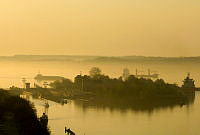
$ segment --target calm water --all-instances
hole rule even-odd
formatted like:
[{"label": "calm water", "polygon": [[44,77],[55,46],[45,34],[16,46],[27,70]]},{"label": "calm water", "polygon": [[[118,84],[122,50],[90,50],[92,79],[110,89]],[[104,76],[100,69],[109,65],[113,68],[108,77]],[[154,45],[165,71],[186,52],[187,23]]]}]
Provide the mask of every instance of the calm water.
[{"label": "calm water", "polygon": [[[49,125],[53,135],[64,135],[64,128],[65,126],[69,127],[79,135],[102,135],[199,135],[200,133],[199,127],[200,123],[200,93],[197,92],[194,104],[189,106],[165,108],[159,109],[155,109],[152,111],[136,111],[128,109],[125,110],[112,108],[113,109],[96,107],[95,106],[87,107],[83,104],[72,101],[70,103],[63,106],[54,102],[50,102],[50,108],[48,109],[48,113],[50,120]],[[175,64],[171,65],[167,64],[133,64],[135,63],[123,64],[118,63],[112,64],[83,63],[57,62],[14,62],[4,61],[0,63],[0,87],[7,88],[13,85],[22,87],[22,79],[23,77],[27,78],[27,81],[32,82],[34,77],[39,71],[45,75],[58,75],[73,79],[81,70],[83,74],[88,74],[89,69],[94,66],[100,67],[104,74],[108,74],[112,77],[119,77],[122,73],[123,68],[127,67],[134,74],[136,68],[143,70],[151,69],[159,72],[164,80],[171,83],[178,83],[180,86],[187,72],[191,72],[192,77],[196,80],[196,85],[200,87],[200,74],[199,69],[200,63],[194,64]],[[34,99],[33,101],[37,110],[39,117],[44,111],[44,102],[39,100]]]},{"label": "calm water", "polygon": [[[97,108],[94,106],[85,108],[82,104],[77,104],[73,101],[63,106],[59,104],[53,102],[49,102],[50,106],[48,110],[49,119],[49,125],[53,135],[64,135],[64,130],[63,132],[65,126],[69,127],[77,133],[77,135],[94,135],[124,135],[122,134],[131,135],[199,135],[200,133],[199,127],[200,121],[200,93],[197,92],[194,104],[188,106],[169,108],[155,109],[151,112],[143,111],[125,110],[104,108]],[[43,106],[44,102],[39,100],[33,99],[38,115],[42,115],[44,111],[44,107]]]}]

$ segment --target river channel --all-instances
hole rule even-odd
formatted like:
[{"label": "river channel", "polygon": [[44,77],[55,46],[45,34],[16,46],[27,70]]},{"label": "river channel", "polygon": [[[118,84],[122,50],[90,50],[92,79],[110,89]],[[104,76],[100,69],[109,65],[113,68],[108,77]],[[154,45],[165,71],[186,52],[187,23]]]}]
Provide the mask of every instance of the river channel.
[{"label": "river channel", "polygon": [[38,116],[41,116],[43,112],[47,112],[49,117],[49,127],[51,131],[52,135],[64,135],[64,128],[65,126],[72,129],[78,135],[124,135],[173,135],[199,135],[200,133],[199,127],[200,121],[200,92],[196,92],[196,95],[194,103],[190,105],[179,106],[163,108],[154,109],[150,111],[146,110],[140,111],[126,108],[126,109],[113,108],[105,107],[89,106],[83,101],[75,102],[77,101],[69,101],[68,104],[63,105],[50,101],[48,101],[51,106],[47,109],[44,108],[44,101],[38,99],[34,99],[30,98],[30,101],[34,103]]}]

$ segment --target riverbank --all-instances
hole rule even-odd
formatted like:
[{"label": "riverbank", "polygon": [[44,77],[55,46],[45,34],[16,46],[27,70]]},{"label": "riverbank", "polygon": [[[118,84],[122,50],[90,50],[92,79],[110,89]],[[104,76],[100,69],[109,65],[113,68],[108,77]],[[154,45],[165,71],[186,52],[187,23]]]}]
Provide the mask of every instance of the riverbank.
[{"label": "riverbank", "polygon": [[179,94],[177,95],[167,94],[169,95],[160,95],[152,97],[146,96],[147,97],[139,96],[126,96],[126,98],[120,95],[116,96],[117,95],[113,96],[107,95],[108,96],[99,95],[95,95],[91,93],[84,92],[76,90],[73,91],[75,92],[54,89],[36,88],[32,88],[34,89],[30,89],[24,90],[26,89],[16,90],[11,90],[10,93],[15,94],[30,94],[33,98],[37,98],[49,100],[62,104],[66,104],[68,100],[73,100],[77,101],[86,102],[88,106],[89,105],[93,106],[117,108],[124,108],[136,110],[151,110],[155,108],[160,108],[176,106],[181,106],[191,104],[194,102],[195,97],[195,93],[194,91],[190,91],[186,89],[179,89]]},{"label": "riverbank", "polygon": [[23,99],[17,96],[13,96],[8,93],[8,92],[4,90],[0,90],[0,134],[7,134],[12,135],[10,134],[19,135],[50,135],[50,133],[47,128],[42,127],[36,115],[36,111],[34,107],[30,102]]}]

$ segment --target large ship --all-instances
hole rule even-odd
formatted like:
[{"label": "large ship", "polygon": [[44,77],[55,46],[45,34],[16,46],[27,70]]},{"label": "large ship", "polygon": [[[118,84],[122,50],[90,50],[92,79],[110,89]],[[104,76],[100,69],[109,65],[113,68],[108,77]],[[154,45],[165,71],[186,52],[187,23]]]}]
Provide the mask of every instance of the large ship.
[{"label": "large ship", "polygon": [[39,75],[38,73],[34,79],[37,81],[52,81],[63,80],[64,78],[65,77],[57,76],[45,76],[39,73]]},{"label": "large ship", "polygon": [[136,72],[135,76],[138,78],[149,78],[156,79],[160,76],[159,75],[158,73],[151,73],[150,69],[148,69],[148,74],[139,74],[137,69],[136,68]]}]

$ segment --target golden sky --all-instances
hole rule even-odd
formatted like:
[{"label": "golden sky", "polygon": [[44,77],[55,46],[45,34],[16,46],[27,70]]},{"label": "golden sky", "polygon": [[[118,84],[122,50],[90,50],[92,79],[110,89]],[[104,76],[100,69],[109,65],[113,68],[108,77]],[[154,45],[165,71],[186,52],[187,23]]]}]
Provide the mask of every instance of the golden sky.
[{"label": "golden sky", "polygon": [[122,55],[134,55],[157,56],[193,56],[200,55],[200,0],[0,0],[0,55],[29,54],[49,54],[82,55],[107,55],[111,56]]}]

